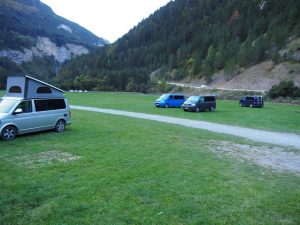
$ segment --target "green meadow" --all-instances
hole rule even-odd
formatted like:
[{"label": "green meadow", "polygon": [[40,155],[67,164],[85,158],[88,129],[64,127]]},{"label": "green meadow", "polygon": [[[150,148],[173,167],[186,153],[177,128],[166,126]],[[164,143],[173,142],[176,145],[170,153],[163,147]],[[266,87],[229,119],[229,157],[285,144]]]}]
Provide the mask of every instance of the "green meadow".
[{"label": "green meadow", "polygon": [[67,93],[66,96],[68,97],[70,104],[90,106],[104,108],[115,109],[161,115],[199,120],[207,121],[244,127],[273,131],[288,132],[292,132],[300,134],[300,105],[291,105],[266,102],[264,108],[255,108],[241,107],[238,105],[239,101],[225,100],[217,100],[217,108],[215,112],[203,112],[197,113],[189,112],[185,112],[181,109],[177,108],[157,108],[153,105],[155,101],[160,95],[151,95],[105,92],[93,92],[89,93]]},{"label": "green meadow", "polygon": [[[274,171],[257,165],[252,162],[213,152],[211,147],[225,142],[253,146],[264,146],[260,143],[252,143],[246,140],[196,129],[189,129],[185,127],[138,119],[84,111],[72,110],[72,124],[62,133],[56,133],[51,131],[19,136],[13,141],[0,141],[0,224],[52,224],[160,224],[196,224],[300,224],[300,177],[291,173]],[[299,106],[291,106],[267,103],[264,109],[239,108],[236,101],[218,101],[217,112],[190,113],[177,109],[161,109],[154,107],[153,103],[157,96],[119,93],[67,93],[68,101],[74,105],[84,105],[189,118],[271,130],[300,132],[295,123],[299,123]],[[259,119],[258,115],[267,116],[269,111],[274,113],[268,116],[269,120],[283,119],[289,124],[285,127],[283,121],[276,125],[266,121],[263,125],[252,123],[250,117]],[[296,149],[287,149],[287,151],[299,151]],[[243,114],[247,119],[239,119]],[[285,112],[289,118],[285,119]]]}]

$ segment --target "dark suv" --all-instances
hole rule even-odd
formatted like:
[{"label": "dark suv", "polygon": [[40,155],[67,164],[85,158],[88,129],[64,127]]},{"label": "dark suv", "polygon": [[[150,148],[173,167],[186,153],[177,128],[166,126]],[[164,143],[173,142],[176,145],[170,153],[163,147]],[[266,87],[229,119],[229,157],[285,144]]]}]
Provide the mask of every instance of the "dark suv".
[{"label": "dark suv", "polygon": [[263,96],[245,96],[239,101],[239,105],[243,107],[248,107],[252,108],[254,107],[258,107],[260,108],[264,106],[264,101]]},{"label": "dark suv", "polygon": [[198,112],[207,110],[212,111],[214,111],[216,108],[216,100],[215,96],[191,96],[184,102],[182,107],[184,111],[193,111]]}]

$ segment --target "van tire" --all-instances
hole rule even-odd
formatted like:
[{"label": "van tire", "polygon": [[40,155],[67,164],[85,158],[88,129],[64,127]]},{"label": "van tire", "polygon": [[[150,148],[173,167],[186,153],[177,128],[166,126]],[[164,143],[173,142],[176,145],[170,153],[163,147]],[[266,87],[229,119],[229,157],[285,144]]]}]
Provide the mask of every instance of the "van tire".
[{"label": "van tire", "polygon": [[210,111],[213,111],[211,112],[215,111],[215,108],[214,107],[211,107]]},{"label": "van tire", "polygon": [[56,132],[63,132],[65,130],[66,122],[65,121],[61,119],[62,120],[58,120],[55,126],[55,128],[54,128]]},{"label": "van tire", "polygon": [[251,108],[253,108],[253,105],[251,104],[248,106]]},{"label": "van tire", "polygon": [[165,104],[165,108],[169,108],[169,104]]},{"label": "van tire", "polygon": [[198,112],[200,112],[200,108],[198,107],[196,107],[195,111]]},{"label": "van tire", "polygon": [[7,126],[2,130],[1,135],[1,139],[6,141],[10,140],[13,140],[17,135],[17,129],[13,126]]}]

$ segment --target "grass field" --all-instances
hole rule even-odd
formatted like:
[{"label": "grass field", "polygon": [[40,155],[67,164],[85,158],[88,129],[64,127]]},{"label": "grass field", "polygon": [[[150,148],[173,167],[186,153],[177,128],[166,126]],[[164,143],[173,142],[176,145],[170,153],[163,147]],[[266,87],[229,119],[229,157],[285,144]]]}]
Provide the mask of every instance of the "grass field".
[{"label": "grass field", "polygon": [[141,120],[88,112],[73,111],[73,124],[63,133],[46,132],[18,137],[15,141],[1,142],[0,163],[0,224],[300,224],[300,218],[300,178],[291,174],[278,173],[229,157],[221,157],[208,151],[210,140],[240,142],[234,138],[193,129]]},{"label": "grass field", "polygon": [[217,110],[212,113],[208,112],[196,113],[185,112],[181,109],[175,108],[170,109],[158,108],[154,107],[154,101],[159,97],[156,95],[128,94],[129,93],[112,93],[104,92],[102,93],[67,93],[69,101],[72,104],[91,106],[103,108],[117,109],[129,111],[139,112],[185,118],[208,121],[239,126],[266,130],[286,132],[292,132],[300,134],[300,106],[271,103],[266,103],[264,108],[253,108],[239,107],[237,101],[222,100],[217,100]]},{"label": "grass field", "polygon": [[[246,160],[237,159],[228,155],[217,154],[211,151],[212,144],[228,142],[258,146],[262,145],[229,136],[178,126],[144,120],[98,113],[73,110],[72,114],[73,124],[62,133],[46,132],[20,136],[13,141],[0,143],[0,224],[118,224],[264,224],[300,224],[300,177],[290,173],[273,171],[256,165]],[[148,96],[128,94],[100,93],[75,94],[67,94],[70,102],[75,105],[86,105],[184,117],[207,120],[212,120],[211,115],[225,123],[230,123],[229,116],[221,115],[222,111],[230,110],[230,106],[236,107],[238,115],[245,114],[249,116],[249,111],[265,115],[270,106],[263,109],[238,108],[234,102],[218,102],[218,111],[211,113],[187,113],[177,109],[158,109],[153,106],[153,101],[157,96]],[[271,106],[286,112],[298,111],[300,107],[287,106],[275,104]],[[285,130],[284,124],[274,126],[269,123],[268,130]],[[288,131],[297,131],[297,126],[290,124]],[[285,116],[279,113],[271,116],[281,118]]]}]

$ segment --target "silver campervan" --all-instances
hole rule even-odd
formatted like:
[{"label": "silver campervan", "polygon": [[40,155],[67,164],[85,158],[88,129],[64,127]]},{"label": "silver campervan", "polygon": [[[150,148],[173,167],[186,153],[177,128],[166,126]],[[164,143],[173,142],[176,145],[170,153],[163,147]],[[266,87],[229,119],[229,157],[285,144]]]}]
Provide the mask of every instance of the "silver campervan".
[{"label": "silver campervan", "polygon": [[69,105],[63,94],[63,91],[55,87],[31,77],[22,75],[14,76],[8,77],[6,95],[0,99],[0,129],[1,139],[6,140],[13,140],[18,134],[22,134],[44,130],[53,129],[59,132],[64,131],[66,125],[71,125],[71,113]]}]

